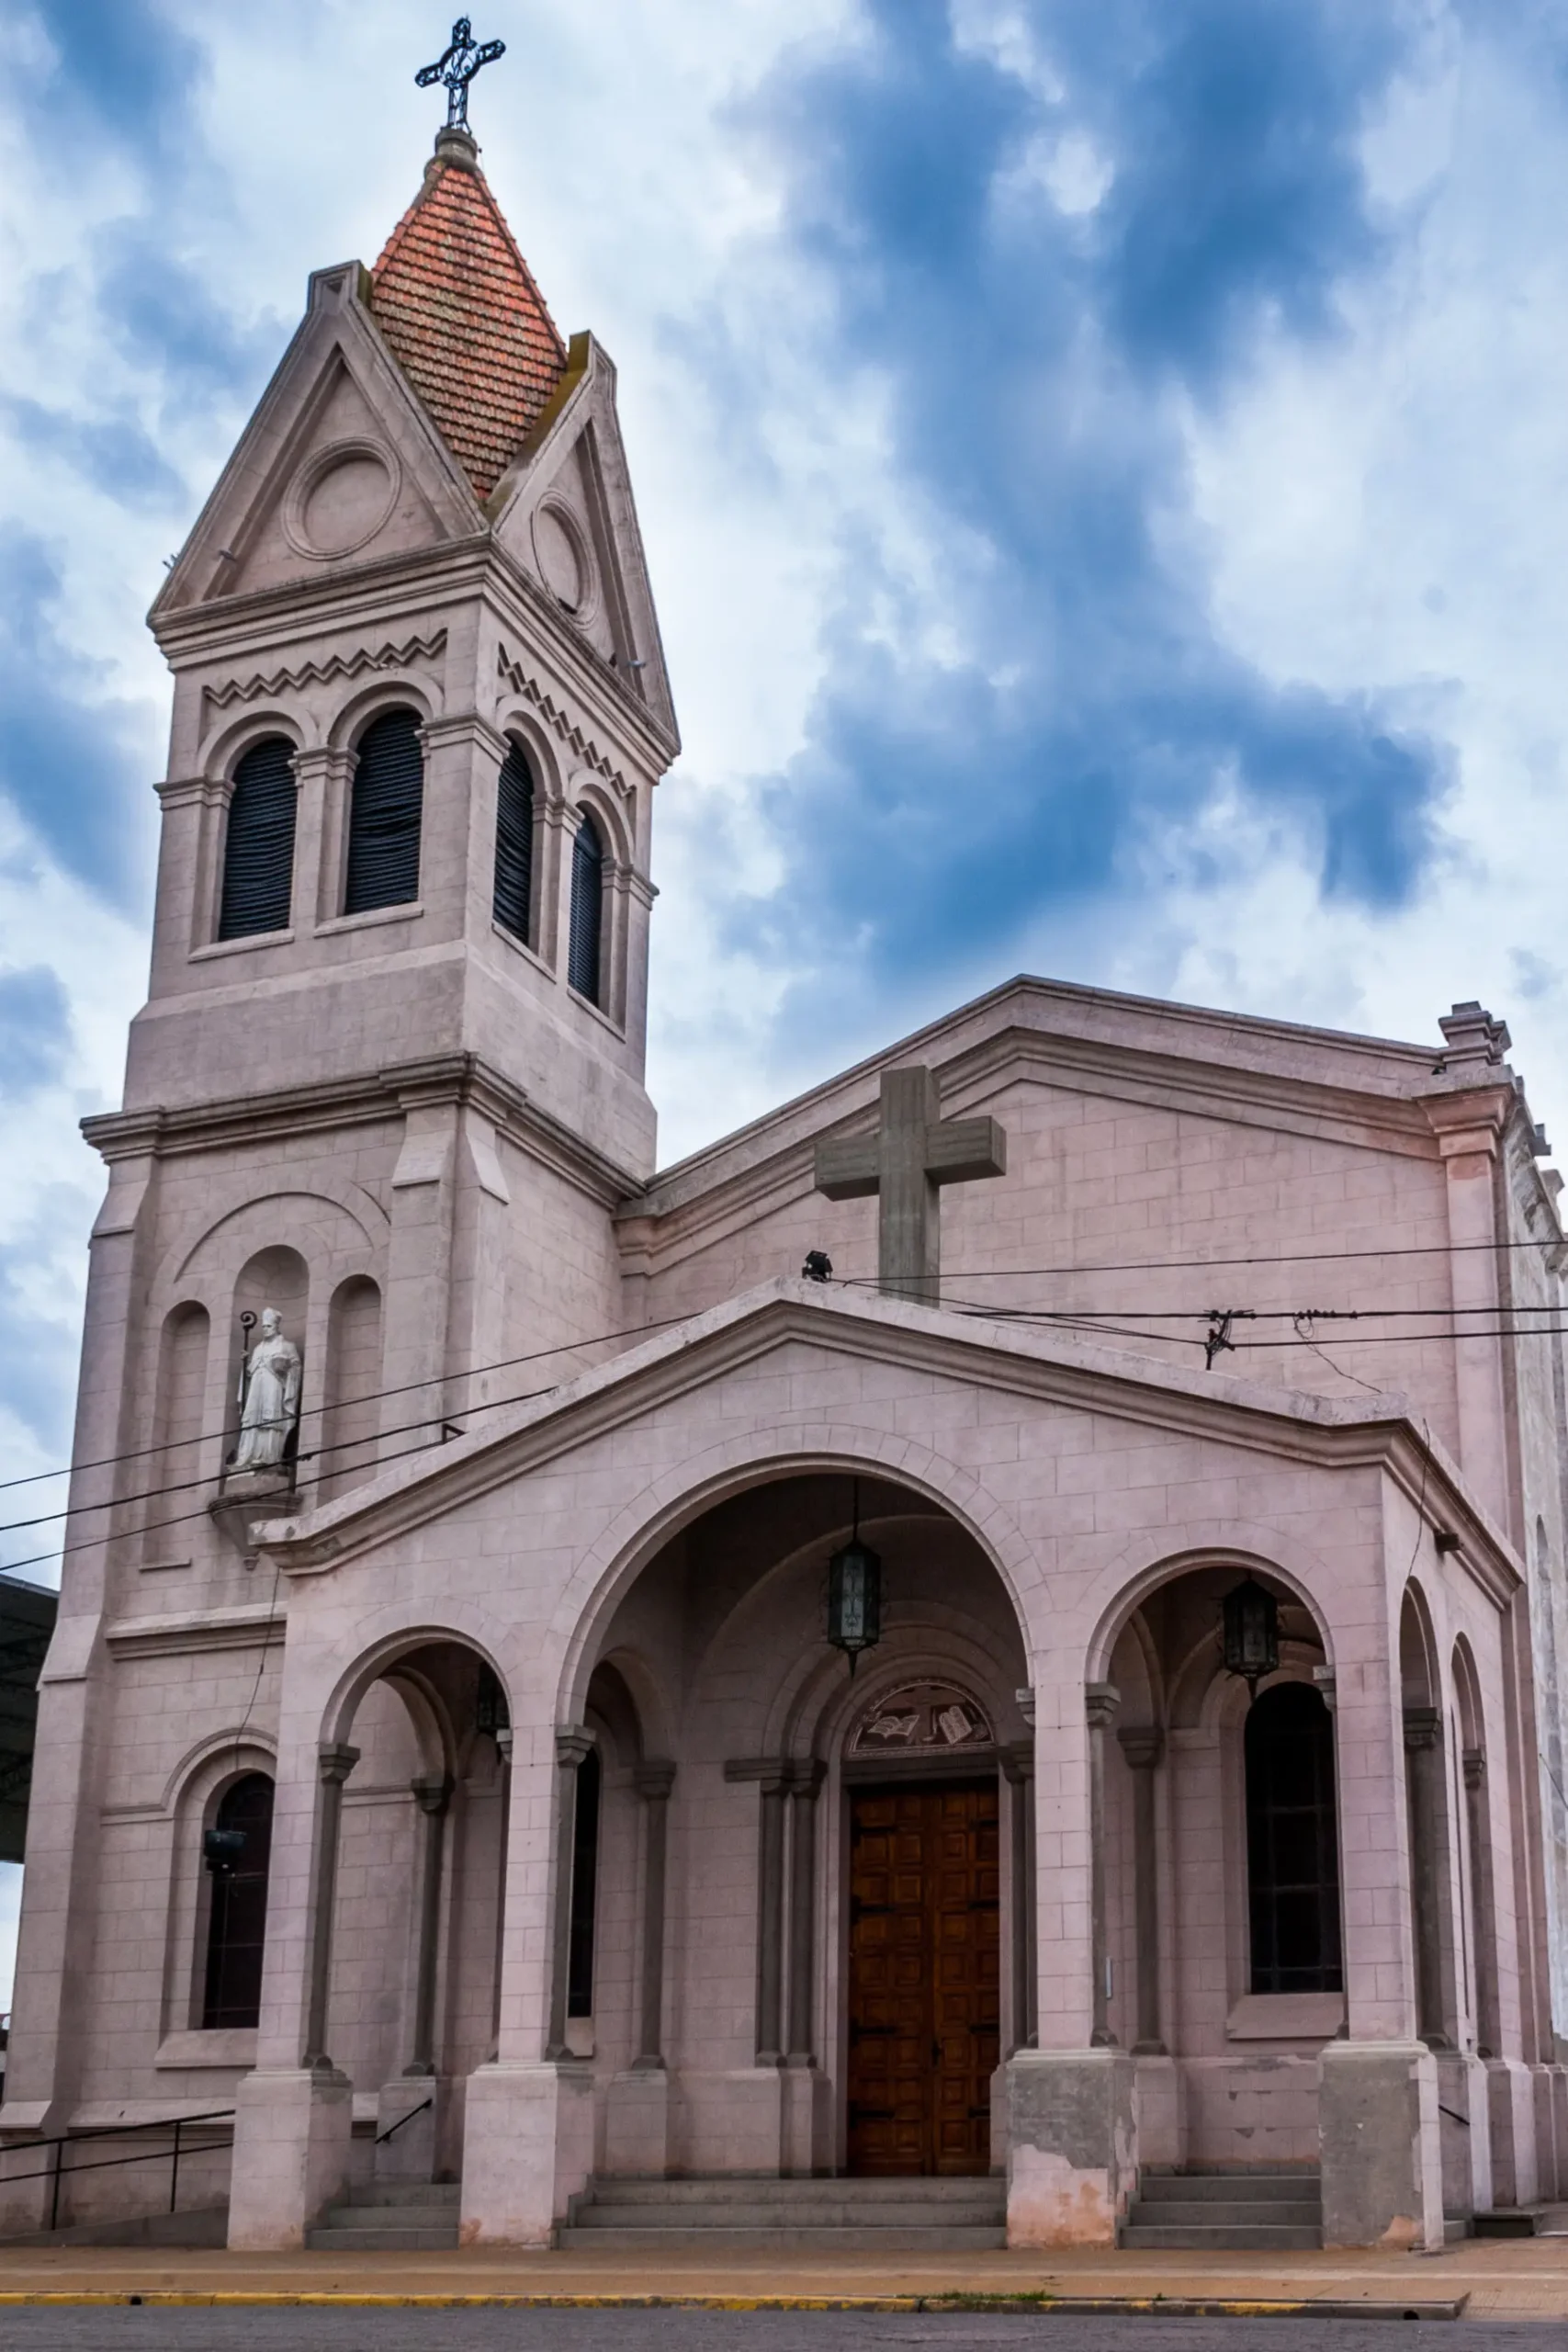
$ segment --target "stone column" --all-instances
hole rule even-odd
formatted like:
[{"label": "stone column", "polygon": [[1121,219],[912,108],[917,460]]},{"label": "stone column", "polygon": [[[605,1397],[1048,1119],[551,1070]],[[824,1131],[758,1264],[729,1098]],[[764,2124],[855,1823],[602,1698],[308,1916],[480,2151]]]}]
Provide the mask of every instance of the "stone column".
[{"label": "stone column", "polygon": [[1109,2027],[1110,1984],[1109,1872],[1106,1850],[1105,1737],[1113,1724],[1121,1695],[1115,1686],[1105,1681],[1085,1685],[1085,1700],[1089,1736],[1089,1831],[1091,1853],[1091,1884],[1093,1994],[1091,2047],[1114,2047],[1115,2038]]},{"label": "stone column", "polygon": [[1480,1748],[1465,1748],[1461,1757],[1469,1848],[1477,2055],[1486,2061],[1501,2056],[1501,2029],[1496,1962],[1490,1827],[1486,1800],[1484,1752]]},{"label": "stone column", "polygon": [[790,1939],[787,2065],[796,2068],[809,2067],[814,2062],[813,1994],[815,1973],[815,1826],[817,1801],[827,1768],[818,1759],[795,1765],[791,1781],[790,1894]]},{"label": "stone column", "polygon": [[783,2057],[783,1963],[784,1804],[790,1774],[787,1765],[780,1764],[761,1778],[756,2036],[756,2064],[760,2066],[779,2066]]},{"label": "stone column", "polygon": [[547,2063],[570,2059],[567,2030],[578,1769],[594,1746],[593,1736],[580,1724],[558,1727],[556,1736],[558,1790],[551,1984],[548,2037],[544,2055]]},{"label": "stone column", "polygon": [[342,1743],[321,1746],[318,1758],[321,1792],[318,1815],[306,2035],[301,2063],[309,2070],[329,2074],[333,2071],[326,2047],[333,1920],[339,1858],[343,1786],[359,1758],[360,1750]]},{"label": "stone column", "polygon": [[492,2004],[492,2059],[499,2055],[502,1962],[506,1906],[507,1858],[510,1829],[513,1734],[510,1724],[498,1726],[493,1735],[501,1764],[500,1826],[494,1946],[494,1973]]},{"label": "stone column", "polygon": [[1159,1969],[1159,1936],[1155,1773],[1164,1755],[1164,1733],[1157,1725],[1120,1729],[1118,1736],[1122,1751],[1134,1775],[1134,1865],[1137,1984],[1135,2054],[1167,2055],[1161,2030]]},{"label": "stone column", "polygon": [[434,2075],[434,2010],[438,1963],[444,1831],[453,1789],[452,1778],[444,1772],[419,1776],[410,1784],[423,1821],[419,1901],[419,1933],[412,2053],[404,2073],[412,2076],[430,2076]]},{"label": "stone column", "polygon": [[1430,2049],[1454,2048],[1448,1912],[1446,1809],[1444,1804],[1442,1724],[1438,1709],[1407,1706],[1403,1714],[1410,1825],[1411,1893],[1416,1962],[1418,2037]]},{"label": "stone column", "polygon": [[663,2072],[665,2064],[662,2048],[663,1981],[668,1810],[676,1768],[671,1761],[647,1761],[635,1769],[635,1785],[644,1803],[645,1839],[644,1900],[642,1923],[639,2047],[633,2071]]},{"label": "stone column", "polygon": [[1012,2050],[1034,2046],[1037,2037],[1036,1891],[1032,1741],[1024,1740],[1001,1749],[1000,1769],[1011,1790],[1010,1808],[1012,2021]]},{"label": "stone column", "polygon": [[317,922],[338,912],[336,860],[328,854],[329,841],[335,846],[333,820],[342,800],[350,763],[348,755],[341,750],[321,747],[295,751],[291,763],[296,785],[296,818],[289,924],[301,938],[310,936]]}]

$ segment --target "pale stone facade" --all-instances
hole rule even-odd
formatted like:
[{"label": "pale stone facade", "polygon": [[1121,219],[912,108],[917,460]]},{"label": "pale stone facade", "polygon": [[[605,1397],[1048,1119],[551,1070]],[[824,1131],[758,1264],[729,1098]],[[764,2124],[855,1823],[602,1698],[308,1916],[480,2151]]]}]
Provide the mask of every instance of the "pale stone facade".
[{"label": "pale stone facade", "polygon": [[[580,337],[511,464],[481,495],[400,360],[365,271],[318,273],[305,322],[152,614],[176,680],[150,1001],[132,1024],[124,1111],[87,1124],[111,1176],[95,1234],[62,1609],[43,1689],[4,2135],[21,2153],[42,2132],[234,2109],[231,2243],[287,2247],[371,2171],[459,2180],[465,2241],[546,2245],[590,2176],[832,2173],[855,2168],[852,1839],[856,1791],[988,1783],[997,1792],[997,1974],[977,2159],[1005,2175],[1013,2244],[1111,2239],[1143,2169],[1320,2165],[1329,2242],[1441,2244],[1446,2219],[1568,2191],[1563,1232],[1500,1024],[1457,1007],[1438,1046],[1394,1045],[1021,979],[660,1176],[642,1073],[652,788],[678,748],[604,354]],[[1337,1985],[1258,1991],[1245,1684],[1219,1656],[1220,1603],[1250,1573],[1278,1599],[1279,1661],[1259,1690],[1300,1684],[1331,1706]],[[929,1066],[945,1114],[998,1123],[1007,1173],[945,1192],[940,1300],[877,1294],[874,1204],[816,1190],[817,1146],[874,1127],[884,1069]],[[257,2022],[211,2022],[212,1877],[202,1858],[226,1791],[259,1772],[276,1784]],[[357,745],[390,708],[417,713],[424,763],[416,897],[344,914]],[[297,807],[288,925],[218,937],[236,763],[279,734],[291,745]],[[247,1315],[273,1306],[304,1359],[298,1460],[266,1498],[227,1477]],[[884,1634],[852,1679],[824,1634],[827,1561],[857,1524],[883,1559]],[[513,746],[535,780],[528,940],[494,919],[499,777]],[[591,815],[605,852],[593,976],[570,986],[575,831]],[[590,1753],[601,1780],[591,1941],[583,1924],[578,1778]],[[876,1758],[868,1726],[937,1721],[962,1732]],[[471,148],[446,137],[446,201],[477,202]],[[37,2218],[39,2187],[0,2188],[17,2228]],[[228,2147],[200,2160],[211,2194],[230,2182]],[[840,1279],[798,1278],[819,1249]]]}]

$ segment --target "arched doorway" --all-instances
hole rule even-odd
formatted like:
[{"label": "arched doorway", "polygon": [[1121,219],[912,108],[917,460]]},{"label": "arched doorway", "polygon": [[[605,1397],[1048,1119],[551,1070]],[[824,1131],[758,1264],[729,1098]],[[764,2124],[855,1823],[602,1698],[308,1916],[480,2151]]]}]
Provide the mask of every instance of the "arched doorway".
[{"label": "arched doorway", "polygon": [[[993,2076],[1029,2032],[1032,1984],[1032,1756],[1026,1652],[1011,1599],[987,1553],[951,1510],[915,1487],[846,1466],[760,1477],[694,1517],[657,1549],[595,1631],[578,1672],[580,1734],[598,1760],[600,1817],[592,2033],[574,2030],[558,1989],[563,2039],[594,2072],[604,2173],[961,2175],[994,2169]],[[853,1669],[829,1639],[829,1563],[855,1530],[881,1564],[882,1637]],[[624,1728],[612,1736],[604,1720],[606,1673],[620,1692]],[[556,1929],[570,1981],[570,1920]]]}]

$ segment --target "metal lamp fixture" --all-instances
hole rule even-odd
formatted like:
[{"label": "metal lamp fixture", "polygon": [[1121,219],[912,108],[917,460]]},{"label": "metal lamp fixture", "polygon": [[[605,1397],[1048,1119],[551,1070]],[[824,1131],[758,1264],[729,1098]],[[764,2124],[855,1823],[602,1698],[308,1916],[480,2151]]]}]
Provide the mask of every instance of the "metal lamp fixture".
[{"label": "metal lamp fixture", "polygon": [[1227,1594],[1223,1604],[1223,1650],[1225,1668],[1247,1680],[1249,1696],[1255,1696],[1258,1680],[1276,1671],[1279,1664],[1278,1605],[1274,1596],[1251,1577]]},{"label": "metal lamp fixture", "polygon": [[860,1540],[858,1531],[858,1480],[854,1489],[853,1520],[851,1541],[832,1555],[829,1564],[828,1640],[847,1654],[852,1676],[860,1654],[876,1645],[881,1635],[881,1557]]},{"label": "metal lamp fixture", "polygon": [[206,1870],[214,1877],[227,1877],[236,1868],[247,1843],[246,1832],[239,1829],[212,1827],[204,1832],[203,1854]]}]

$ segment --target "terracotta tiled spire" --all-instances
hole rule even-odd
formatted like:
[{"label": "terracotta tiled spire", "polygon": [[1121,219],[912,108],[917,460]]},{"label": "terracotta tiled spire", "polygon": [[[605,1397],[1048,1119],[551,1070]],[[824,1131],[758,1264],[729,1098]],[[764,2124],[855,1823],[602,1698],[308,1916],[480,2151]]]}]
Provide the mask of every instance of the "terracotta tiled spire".
[{"label": "terracotta tiled spire", "polygon": [[373,271],[372,308],[387,342],[481,500],[488,496],[561,379],[567,367],[567,350],[478,165],[471,141],[449,131],[442,136],[418,197],[396,227]]}]

